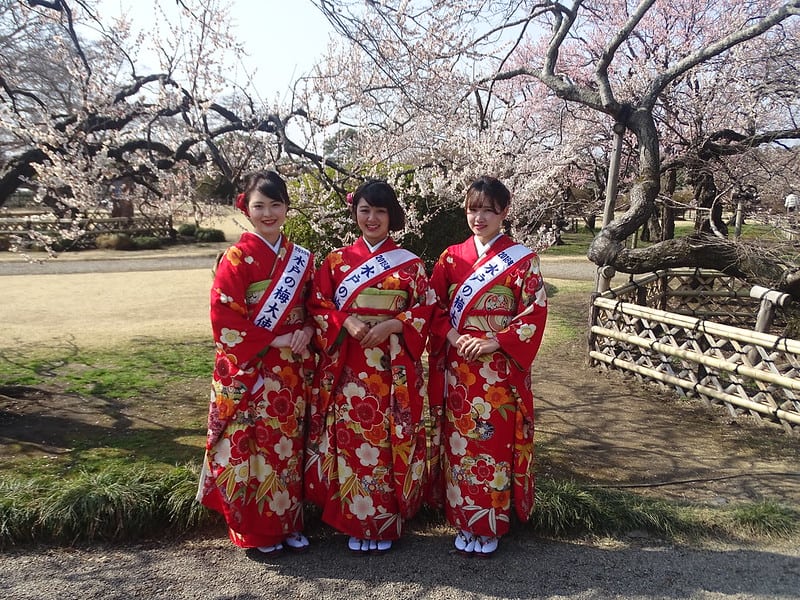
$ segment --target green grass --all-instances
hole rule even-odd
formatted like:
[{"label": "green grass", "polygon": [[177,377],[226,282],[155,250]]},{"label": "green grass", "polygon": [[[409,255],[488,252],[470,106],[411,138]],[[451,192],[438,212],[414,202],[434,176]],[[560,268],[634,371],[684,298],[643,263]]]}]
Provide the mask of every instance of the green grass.
[{"label": "green grass", "polygon": [[[584,227],[579,227],[577,232],[566,232],[562,234],[563,245],[550,247],[542,252],[542,256],[555,257],[585,257],[589,247],[594,237],[589,230]],[[741,240],[748,240],[769,239],[776,240],[784,240],[783,234],[770,225],[755,223],[745,223],[742,227]],[[675,238],[686,237],[694,232],[694,224],[687,222],[678,222],[675,227]],[[638,247],[645,247],[651,244],[637,239],[636,243]],[[733,226],[728,233],[733,237]],[[632,239],[628,239],[629,246],[633,243]],[[599,226],[596,231],[600,231]]]},{"label": "green grass", "polygon": [[567,232],[562,234],[562,239],[563,245],[555,246],[551,246],[542,252],[542,256],[569,257],[575,257],[580,256],[585,257],[590,244],[594,237],[588,229],[583,228],[579,228],[577,233]]},{"label": "green grass", "polygon": [[766,500],[760,502],[736,507],[730,512],[729,517],[731,527],[758,536],[771,538],[789,536],[798,530],[798,512],[775,502]]},{"label": "green grass", "polygon": [[545,334],[542,344],[542,348],[556,347],[565,343],[577,340],[585,336],[585,316],[573,307],[563,305],[560,301],[564,296],[578,294],[581,298],[585,298],[587,303],[593,287],[593,282],[551,279],[546,283],[549,306],[549,310]]},{"label": "green grass", "polygon": [[41,477],[32,479],[3,478],[0,482],[0,548],[33,542],[51,542],[71,544],[80,541],[111,540],[126,540],[170,533],[179,533],[210,523],[216,519],[194,501],[197,482],[197,469],[187,466],[164,469],[152,469],[138,465],[122,467],[109,467],[98,473],[79,472],[68,478]]},{"label": "green grass", "polygon": [[[78,470],[96,474],[107,468],[136,464],[146,467],[169,467],[200,458],[205,438],[209,381],[213,365],[213,353],[209,341],[175,343],[148,340],[125,347],[106,349],[77,348],[67,345],[51,349],[23,348],[0,356],[0,392],[17,397],[17,403],[31,403],[46,430],[10,436],[4,444],[4,457],[0,464],[0,476],[20,476],[28,478],[68,476]],[[60,449],[42,456],[35,435],[48,438]],[[27,413],[17,418],[22,425]]]},{"label": "green grass", "polygon": [[108,398],[132,398],[156,391],[169,384],[190,378],[209,376],[213,363],[213,351],[207,341],[176,343],[161,341],[145,340],[129,347],[100,350],[94,349],[81,349],[70,345],[46,350],[39,348],[17,348],[0,352],[0,381],[9,386],[19,385],[32,386],[57,383],[64,392]]}]

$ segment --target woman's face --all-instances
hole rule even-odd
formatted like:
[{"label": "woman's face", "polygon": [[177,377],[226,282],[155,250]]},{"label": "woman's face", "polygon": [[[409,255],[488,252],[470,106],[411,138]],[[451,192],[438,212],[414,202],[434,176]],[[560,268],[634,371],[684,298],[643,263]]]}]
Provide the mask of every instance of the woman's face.
[{"label": "woman's face", "polygon": [[288,208],[286,204],[279,200],[276,200],[265,195],[257,190],[250,193],[248,204],[249,218],[256,232],[268,241],[273,244],[277,241],[281,233],[281,228],[285,222]]},{"label": "woman's face", "polygon": [[504,221],[507,216],[509,210],[509,206],[499,212],[495,206],[487,199],[484,198],[483,202],[477,206],[471,206],[466,209],[466,216],[469,228],[473,233],[482,243],[486,243],[496,237],[500,232]]},{"label": "woman's face", "polygon": [[383,240],[388,236],[390,219],[388,209],[380,207],[372,207],[365,199],[360,198],[356,207],[356,222],[364,238],[369,244],[374,245]]}]

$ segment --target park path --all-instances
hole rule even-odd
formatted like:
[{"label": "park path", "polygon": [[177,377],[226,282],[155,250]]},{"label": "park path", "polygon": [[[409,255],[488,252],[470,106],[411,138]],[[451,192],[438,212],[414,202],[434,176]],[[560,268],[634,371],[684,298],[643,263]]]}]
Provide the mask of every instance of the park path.
[{"label": "park path", "polygon": [[361,557],[347,553],[343,536],[319,536],[311,532],[312,548],[306,553],[259,560],[234,547],[221,536],[120,546],[100,545],[79,549],[44,549],[0,553],[0,588],[8,600],[125,600],[136,598],[151,600],[253,600],[258,599],[365,600],[418,599],[451,600],[551,598],[561,600],[620,600],[624,599],[783,600],[800,598],[800,555],[797,548],[719,547],[702,549],[668,545],[643,537],[611,541],[577,542],[547,541],[519,531],[506,537],[496,556],[487,560],[462,557],[452,552],[450,531],[410,532],[388,555]]},{"label": "park path", "polygon": [[[128,252],[108,250],[89,250],[71,253],[62,253],[55,258],[32,261],[23,256],[8,252],[0,252],[0,276],[123,272],[210,269],[218,253],[230,245],[226,243],[215,244],[175,246],[161,250]],[[544,276],[562,279],[593,281],[597,267],[585,257],[548,257],[545,252],[541,257]],[[32,254],[31,258],[38,258],[36,254]]]}]

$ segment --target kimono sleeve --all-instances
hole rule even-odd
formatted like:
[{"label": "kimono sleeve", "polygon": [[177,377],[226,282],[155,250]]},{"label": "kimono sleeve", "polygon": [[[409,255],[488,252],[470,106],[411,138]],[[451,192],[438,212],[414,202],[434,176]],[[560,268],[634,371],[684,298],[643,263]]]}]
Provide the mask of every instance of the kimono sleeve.
[{"label": "kimono sleeve", "polygon": [[433,305],[430,326],[430,350],[432,355],[439,355],[446,349],[447,335],[451,328],[449,313],[449,301],[448,290],[450,283],[446,263],[448,252],[447,250],[441,254],[434,268],[430,281],[430,287],[435,297],[435,304]]},{"label": "kimono sleeve", "polygon": [[410,308],[398,314],[396,318],[401,322],[403,340],[409,353],[414,360],[420,359],[426,347],[431,316],[434,307],[430,305],[428,296],[429,282],[422,261],[418,261],[405,269],[408,279]]},{"label": "kimono sleeve", "polygon": [[348,316],[346,312],[338,310],[333,300],[337,284],[334,278],[334,269],[336,264],[342,261],[341,254],[337,251],[328,255],[315,273],[308,303],[309,313],[313,317],[317,346],[320,351],[330,354],[334,352],[346,334],[344,323]]},{"label": "kimono sleeve", "polygon": [[520,369],[526,370],[530,368],[541,344],[547,317],[547,301],[544,283],[540,272],[538,256],[534,256],[509,275],[508,287],[519,290],[518,313],[507,328],[497,333],[496,338],[502,350],[507,353]]},{"label": "kimono sleeve", "polygon": [[214,339],[218,347],[227,354],[236,356],[238,366],[242,367],[265,351],[275,336],[271,331],[257,326],[248,318],[245,294],[249,284],[248,265],[242,259],[242,250],[236,246],[232,246],[225,253],[218,265],[210,294],[210,316]]}]

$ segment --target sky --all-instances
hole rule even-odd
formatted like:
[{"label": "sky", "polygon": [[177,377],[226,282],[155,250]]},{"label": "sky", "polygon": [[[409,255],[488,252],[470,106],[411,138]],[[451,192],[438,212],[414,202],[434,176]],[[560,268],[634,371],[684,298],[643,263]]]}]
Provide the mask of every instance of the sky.
[{"label": "sky", "polygon": [[[248,56],[244,65],[250,70],[257,69],[254,84],[263,100],[283,99],[292,81],[309,70],[325,52],[332,29],[320,11],[307,0],[232,0],[231,16]],[[106,15],[116,15],[126,12],[131,19],[136,29],[152,27],[154,15],[154,5],[160,3],[167,9],[175,5],[175,0],[100,0],[99,4]]]}]

